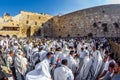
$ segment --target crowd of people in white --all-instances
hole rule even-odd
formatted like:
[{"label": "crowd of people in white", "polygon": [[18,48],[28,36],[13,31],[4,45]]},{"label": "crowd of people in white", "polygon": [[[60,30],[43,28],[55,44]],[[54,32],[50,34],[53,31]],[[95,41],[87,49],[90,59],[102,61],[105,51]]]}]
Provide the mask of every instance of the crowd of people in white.
[{"label": "crowd of people in white", "polygon": [[[92,39],[71,39],[67,40],[63,39],[43,39],[35,38],[31,39],[23,38],[18,38],[12,37],[12,38],[4,36],[5,37],[0,37],[0,80],[6,80],[10,79],[15,80],[120,80],[120,59],[114,60],[114,53],[112,53],[110,48],[109,43],[106,38]],[[11,77],[5,76],[7,75],[5,74],[10,74],[13,76]]]}]

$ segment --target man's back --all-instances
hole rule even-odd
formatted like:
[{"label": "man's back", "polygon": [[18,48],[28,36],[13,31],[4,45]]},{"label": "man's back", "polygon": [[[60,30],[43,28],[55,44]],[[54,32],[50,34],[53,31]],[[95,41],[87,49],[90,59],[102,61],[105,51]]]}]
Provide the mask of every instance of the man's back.
[{"label": "man's back", "polygon": [[62,65],[62,66],[55,69],[54,74],[54,80],[73,80],[74,78],[74,77],[71,70],[66,66]]}]

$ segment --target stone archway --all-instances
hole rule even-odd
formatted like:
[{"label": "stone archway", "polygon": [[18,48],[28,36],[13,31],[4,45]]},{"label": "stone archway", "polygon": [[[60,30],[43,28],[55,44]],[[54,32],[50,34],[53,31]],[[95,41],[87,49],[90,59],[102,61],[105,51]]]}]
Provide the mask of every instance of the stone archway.
[{"label": "stone archway", "polygon": [[31,36],[31,27],[28,27],[26,34],[28,38],[29,37]]}]

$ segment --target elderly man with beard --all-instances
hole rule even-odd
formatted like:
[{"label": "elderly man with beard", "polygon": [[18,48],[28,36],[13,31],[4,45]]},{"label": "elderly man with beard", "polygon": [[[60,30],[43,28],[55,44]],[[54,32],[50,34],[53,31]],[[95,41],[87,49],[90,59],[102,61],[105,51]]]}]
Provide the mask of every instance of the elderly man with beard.
[{"label": "elderly man with beard", "polygon": [[110,80],[120,80],[120,58],[119,58],[115,65],[115,70],[114,68],[115,73],[112,79]]}]

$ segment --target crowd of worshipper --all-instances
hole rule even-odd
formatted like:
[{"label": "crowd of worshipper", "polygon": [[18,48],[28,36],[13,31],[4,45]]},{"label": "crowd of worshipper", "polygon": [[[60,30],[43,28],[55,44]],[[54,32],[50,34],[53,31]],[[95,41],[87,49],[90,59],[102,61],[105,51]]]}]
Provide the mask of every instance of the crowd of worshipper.
[{"label": "crowd of worshipper", "polygon": [[120,42],[120,38],[111,38],[110,40],[118,44],[119,46]]},{"label": "crowd of worshipper", "polygon": [[67,39],[69,40],[61,39],[45,39],[33,38],[31,39],[23,38],[7,37],[3,36],[5,37],[0,37],[0,80],[120,80],[120,59],[114,59],[114,53],[111,51],[110,46],[108,40],[104,38],[94,39]]}]

